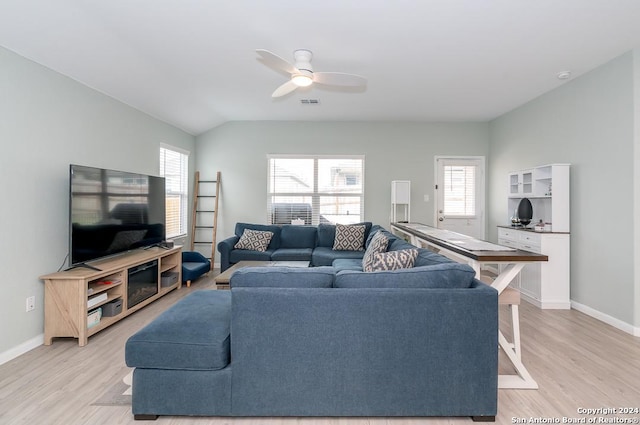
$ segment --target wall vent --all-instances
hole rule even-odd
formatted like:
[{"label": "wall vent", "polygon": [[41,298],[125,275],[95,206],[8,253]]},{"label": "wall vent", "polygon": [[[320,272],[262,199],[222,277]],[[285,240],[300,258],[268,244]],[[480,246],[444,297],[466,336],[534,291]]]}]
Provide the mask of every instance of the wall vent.
[{"label": "wall vent", "polygon": [[320,103],[319,100],[320,99],[301,99],[300,102],[304,105],[316,105]]}]

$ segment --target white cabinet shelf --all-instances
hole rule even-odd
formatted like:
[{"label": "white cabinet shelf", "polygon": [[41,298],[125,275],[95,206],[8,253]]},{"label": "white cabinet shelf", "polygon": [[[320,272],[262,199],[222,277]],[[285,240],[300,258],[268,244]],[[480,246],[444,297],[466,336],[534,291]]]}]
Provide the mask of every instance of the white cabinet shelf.
[{"label": "white cabinet shelf", "polygon": [[532,204],[533,216],[530,227],[540,222],[546,223],[547,230],[551,228],[554,232],[570,232],[570,196],[569,164],[551,164],[530,169],[509,173],[508,180],[508,207],[506,221],[507,225],[515,213],[522,198],[528,198]]}]

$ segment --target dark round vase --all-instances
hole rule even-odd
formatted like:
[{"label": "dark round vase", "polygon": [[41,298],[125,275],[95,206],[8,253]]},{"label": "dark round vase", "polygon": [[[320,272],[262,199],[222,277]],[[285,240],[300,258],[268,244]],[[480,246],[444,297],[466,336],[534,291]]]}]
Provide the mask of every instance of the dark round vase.
[{"label": "dark round vase", "polygon": [[527,226],[531,221],[533,217],[533,210],[531,202],[528,198],[523,198],[520,202],[517,210],[518,214],[518,218],[519,218],[522,225]]}]

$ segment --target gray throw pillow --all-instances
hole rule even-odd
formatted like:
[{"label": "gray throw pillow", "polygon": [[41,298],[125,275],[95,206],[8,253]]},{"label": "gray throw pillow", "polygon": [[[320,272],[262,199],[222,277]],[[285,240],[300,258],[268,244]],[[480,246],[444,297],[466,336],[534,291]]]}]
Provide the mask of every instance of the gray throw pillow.
[{"label": "gray throw pillow", "polygon": [[365,225],[346,225],[336,224],[336,229],[333,250],[364,251],[365,233]]},{"label": "gray throw pillow", "polygon": [[370,271],[383,271],[403,269],[413,268],[415,260],[418,254],[418,249],[407,249],[405,250],[393,251],[381,253],[375,253],[373,256],[373,263]]},{"label": "gray throw pillow", "polygon": [[383,253],[387,251],[387,247],[389,240],[381,231],[377,231],[371,239],[367,248],[364,255],[362,262],[362,267],[364,272],[369,272],[373,271],[374,254],[379,253]]},{"label": "gray throw pillow", "polygon": [[267,231],[260,231],[248,229],[245,229],[238,242],[235,244],[234,248],[244,250],[252,250],[264,252],[267,248],[274,234],[273,232]]}]

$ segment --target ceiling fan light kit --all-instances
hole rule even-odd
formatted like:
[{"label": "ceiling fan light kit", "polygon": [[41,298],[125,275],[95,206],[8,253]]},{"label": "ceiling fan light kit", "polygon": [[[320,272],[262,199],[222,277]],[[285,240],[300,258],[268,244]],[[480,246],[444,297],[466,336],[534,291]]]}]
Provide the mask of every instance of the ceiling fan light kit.
[{"label": "ceiling fan light kit", "polygon": [[309,86],[313,83],[313,79],[311,76],[302,74],[296,74],[292,75],[291,80],[296,86],[301,87],[305,87]]},{"label": "ceiling fan light kit", "polygon": [[367,79],[359,75],[334,72],[320,72],[314,73],[311,63],[313,55],[311,51],[306,49],[299,49],[294,51],[294,55],[295,65],[269,51],[263,49],[259,49],[255,51],[261,56],[264,63],[270,67],[284,71],[291,75],[291,79],[278,87],[272,94],[273,98],[284,96],[290,93],[300,87],[308,87],[314,83],[337,86],[348,87],[362,87],[366,86]]}]

